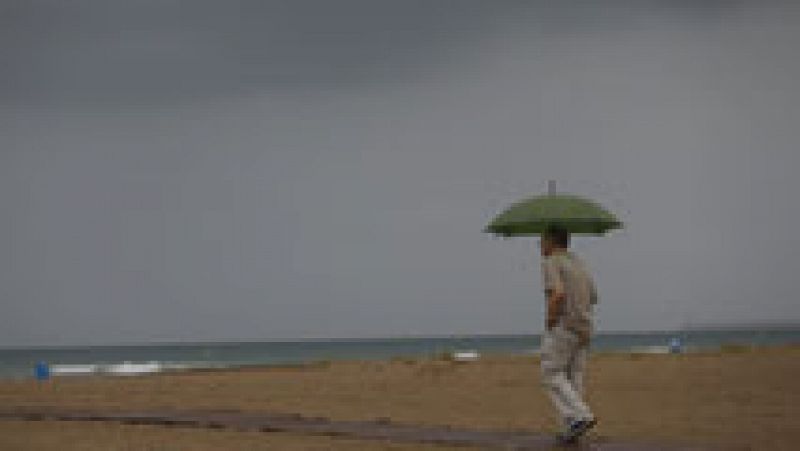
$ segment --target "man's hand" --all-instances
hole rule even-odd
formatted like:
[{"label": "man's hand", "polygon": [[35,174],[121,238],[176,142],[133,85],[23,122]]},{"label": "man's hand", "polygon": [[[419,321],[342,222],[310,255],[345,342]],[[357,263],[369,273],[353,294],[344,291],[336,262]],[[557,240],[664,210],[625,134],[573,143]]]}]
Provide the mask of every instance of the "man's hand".
[{"label": "man's hand", "polygon": [[547,330],[550,330],[557,325],[559,319],[562,313],[562,307],[564,302],[565,296],[563,292],[552,291],[548,294],[546,326]]},{"label": "man's hand", "polygon": [[548,314],[547,316],[546,323],[546,329],[549,330],[553,329],[557,324],[558,322],[558,318],[559,317]]}]

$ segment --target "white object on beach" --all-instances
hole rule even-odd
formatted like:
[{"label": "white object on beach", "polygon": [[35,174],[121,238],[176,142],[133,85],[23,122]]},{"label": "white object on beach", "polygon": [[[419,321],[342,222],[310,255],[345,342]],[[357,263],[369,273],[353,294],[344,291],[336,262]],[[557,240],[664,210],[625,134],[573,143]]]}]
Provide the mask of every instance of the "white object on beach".
[{"label": "white object on beach", "polygon": [[456,361],[475,361],[479,359],[480,355],[477,351],[473,350],[469,350],[465,351],[456,351],[452,353],[452,359]]},{"label": "white object on beach", "polygon": [[638,354],[667,354],[671,352],[670,346],[659,346],[655,345],[653,346],[643,346],[633,347],[628,350],[629,353]]},{"label": "white object on beach", "polygon": [[130,375],[135,375],[153,373],[161,371],[161,365],[159,362],[139,363],[132,363],[127,361],[121,364],[110,365],[104,368],[104,372],[116,375],[121,375],[125,376]]}]

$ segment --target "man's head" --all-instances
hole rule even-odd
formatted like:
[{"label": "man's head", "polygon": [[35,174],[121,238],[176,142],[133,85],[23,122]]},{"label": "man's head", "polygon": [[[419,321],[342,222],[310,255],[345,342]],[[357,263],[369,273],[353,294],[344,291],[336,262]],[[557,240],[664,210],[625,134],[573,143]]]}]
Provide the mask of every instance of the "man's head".
[{"label": "man's head", "polygon": [[570,238],[570,234],[564,227],[557,225],[550,225],[545,230],[543,234],[542,232],[540,245],[542,256],[550,256],[554,251],[561,250],[566,250],[569,246]]}]

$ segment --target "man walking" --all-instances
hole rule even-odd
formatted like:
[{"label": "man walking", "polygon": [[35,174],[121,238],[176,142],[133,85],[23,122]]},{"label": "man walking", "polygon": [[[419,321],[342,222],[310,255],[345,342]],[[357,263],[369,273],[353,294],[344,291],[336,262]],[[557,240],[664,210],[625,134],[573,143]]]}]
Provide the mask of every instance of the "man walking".
[{"label": "man walking", "polygon": [[597,301],[595,285],[583,261],[568,250],[570,237],[566,229],[558,226],[549,226],[541,236],[542,274],[547,304],[546,309],[546,330],[542,337],[541,358],[542,384],[564,423],[565,431],[559,435],[559,440],[565,443],[573,443],[596,424],[596,419],[584,399],[584,374],[592,328],[592,307]]}]

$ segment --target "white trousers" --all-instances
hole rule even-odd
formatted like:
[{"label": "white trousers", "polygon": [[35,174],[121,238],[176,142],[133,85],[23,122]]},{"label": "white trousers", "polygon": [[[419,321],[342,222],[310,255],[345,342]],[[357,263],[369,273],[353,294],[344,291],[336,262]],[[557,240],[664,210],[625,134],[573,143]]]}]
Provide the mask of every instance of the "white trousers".
[{"label": "white trousers", "polygon": [[590,409],[583,399],[584,393],[584,374],[588,352],[588,345],[582,344],[576,334],[559,325],[543,334],[541,350],[541,364],[542,384],[565,425],[574,420],[587,420],[595,418]]}]

